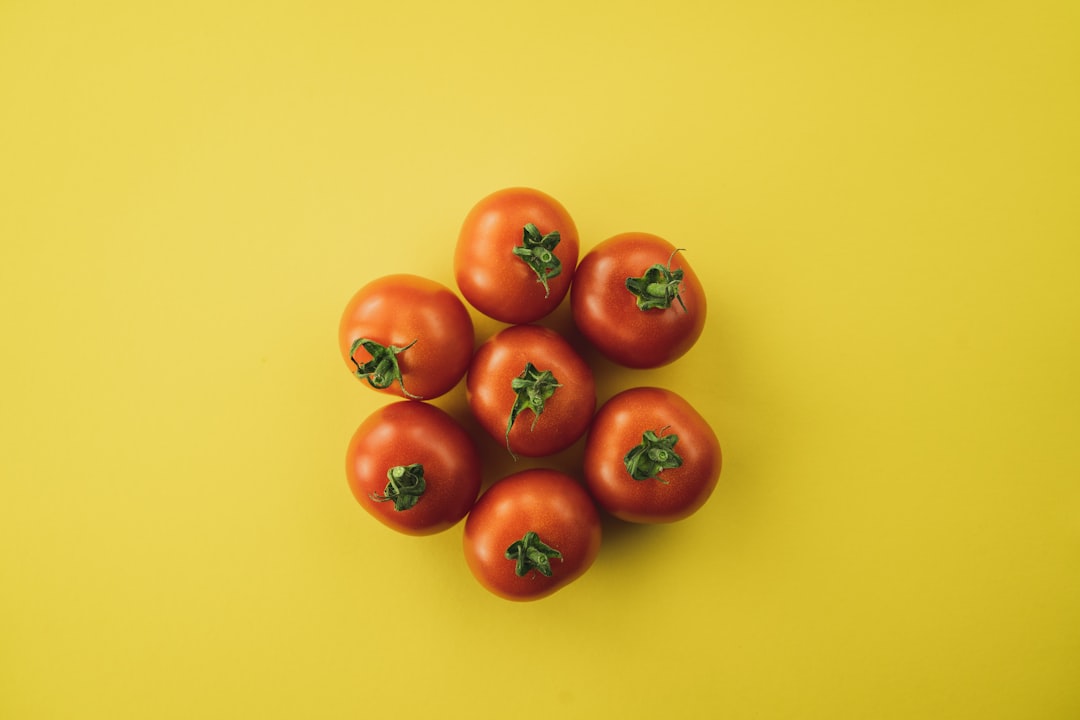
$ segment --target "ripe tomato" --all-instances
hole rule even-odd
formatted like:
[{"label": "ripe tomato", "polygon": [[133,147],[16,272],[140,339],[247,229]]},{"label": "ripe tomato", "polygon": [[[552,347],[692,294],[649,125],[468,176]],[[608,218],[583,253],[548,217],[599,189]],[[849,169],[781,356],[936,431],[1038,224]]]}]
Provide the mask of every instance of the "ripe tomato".
[{"label": "ripe tomato", "polygon": [[518,325],[504,329],[483,343],[475,354],[466,378],[467,401],[480,424],[494,439],[504,443],[511,453],[532,457],[549,455],[565,449],[582,437],[588,427],[596,406],[595,384],[591,369],[566,340],[553,330],[535,325]]},{"label": "ripe tomato", "polygon": [[482,313],[502,322],[518,324],[536,321],[552,312],[564,298],[571,284],[579,254],[579,240],[575,224],[564,207],[552,197],[531,188],[508,188],[494,193],[480,200],[467,215],[460,230],[455,252],[454,267],[457,284],[464,298]]},{"label": "ripe tomato", "polygon": [[720,444],[709,424],[684,398],[669,390],[651,387],[638,387],[621,392],[606,402],[597,413],[586,441],[584,473],[588,488],[599,505],[618,518],[636,523],[659,523],[680,520],[694,513],[707,501],[718,482],[722,461]]},{"label": "ripe tomato", "polygon": [[595,505],[583,487],[569,475],[550,469],[530,469],[511,475],[497,482],[480,497],[466,520],[463,541],[466,560],[472,573],[482,585],[495,594],[510,600],[534,600],[551,594],[581,576],[593,563],[599,551],[601,540],[601,524]]},{"label": "ripe tomato", "polygon": [[474,341],[472,321],[462,301],[449,289],[435,281],[413,275],[398,274],[383,277],[368,283],[354,295],[344,310],[339,327],[339,346],[346,363],[357,377],[364,380],[372,387],[390,394],[417,399],[431,399],[446,393],[458,383],[466,372],[472,353]]},{"label": "ripe tomato", "polygon": [[583,335],[609,359],[618,364],[634,368],[654,368],[670,363],[684,354],[698,339],[704,327],[707,308],[706,296],[696,274],[675,247],[660,237],[644,233],[625,233],[605,240],[586,254],[577,268],[571,295],[571,305],[574,322]]},{"label": "ripe tomato", "polygon": [[409,535],[427,535],[445,530],[463,519],[476,499],[481,487],[481,463],[477,448],[468,433],[448,414],[435,406],[422,402],[398,401],[375,411],[358,427],[349,444],[346,457],[346,473],[350,488],[358,502],[374,517],[389,527]]}]

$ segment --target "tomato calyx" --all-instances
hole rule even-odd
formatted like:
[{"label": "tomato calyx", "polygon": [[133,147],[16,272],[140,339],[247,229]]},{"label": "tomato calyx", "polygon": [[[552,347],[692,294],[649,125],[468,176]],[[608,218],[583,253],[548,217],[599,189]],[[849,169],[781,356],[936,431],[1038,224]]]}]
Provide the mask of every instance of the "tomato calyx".
[{"label": "tomato calyx", "polygon": [[680,467],[684,460],[674,449],[679,437],[674,434],[660,436],[668,426],[656,431],[648,430],[643,433],[642,442],[626,453],[624,463],[628,474],[636,481],[654,479],[665,485],[668,481],[659,477],[664,470]]},{"label": "tomato calyx", "polygon": [[515,574],[520,577],[524,577],[530,570],[534,570],[547,577],[552,576],[551,559],[563,559],[560,551],[544,543],[535,531],[527,531],[522,540],[516,541],[507,548],[505,555],[507,559],[516,561]]},{"label": "tomato calyx", "polygon": [[526,362],[525,368],[522,373],[511,381],[511,388],[516,393],[516,398],[508,419],[505,436],[507,449],[516,461],[517,457],[510,446],[509,436],[512,428],[520,413],[526,409],[531,410],[534,416],[531,428],[535,428],[536,423],[544,410],[545,402],[552,397],[556,390],[562,386],[550,370],[539,371],[531,362]]},{"label": "tomato calyx", "polygon": [[560,233],[556,230],[542,236],[535,224],[529,223],[523,227],[523,240],[521,246],[513,248],[513,253],[528,265],[537,274],[537,281],[544,285],[545,293],[545,298],[549,297],[550,291],[548,280],[561,274],[561,262],[553,251],[561,239]]},{"label": "tomato calyx", "polygon": [[640,310],[661,309],[670,309],[673,300],[677,300],[685,313],[687,310],[680,294],[680,287],[684,274],[682,269],[671,270],[671,263],[675,255],[683,249],[675,249],[671,255],[666,266],[659,263],[653,265],[647,269],[641,277],[628,277],[625,281],[625,285],[628,291],[635,296],[637,306]]},{"label": "tomato calyx", "polygon": [[388,481],[383,494],[370,493],[369,497],[376,502],[382,502],[393,501],[395,511],[402,511],[410,509],[415,505],[426,490],[426,485],[423,466],[417,462],[409,465],[392,467],[387,472]]},{"label": "tomato calyx", "polygon": [[[404,395],[413,399],[423,399],[406,390],[398,362],[397,356],[417,343],[416,339],[404,347],[399,347],[391,345],[385,346],[375,341],[365,338],[361,338],[353,341],[350,350],[350,359],[356,367],[354,374],[357,378],[367,381],[373,388],[384,389],[398,382]],[[355,359],[355,354],[361,346],[371,355],[371,360],[361,364]]]}]

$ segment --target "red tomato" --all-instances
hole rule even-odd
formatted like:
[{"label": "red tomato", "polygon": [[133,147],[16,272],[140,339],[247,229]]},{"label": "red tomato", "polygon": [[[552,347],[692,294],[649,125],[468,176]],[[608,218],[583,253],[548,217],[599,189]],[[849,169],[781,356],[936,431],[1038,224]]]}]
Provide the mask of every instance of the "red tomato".
[{"label": "red tomato", "polygon": [[653,368],[667,364],[685,354],[701,335],[706,317],[707,305],[705,293],[695,273],[676,248],[664,239],[645,233],[625,233],[605,240],[586,254],[577,268],[571,293],[571,305],[574,322],[583,335],[609,359],[618,364],[634,368]]},{"label": "red tomato", "polygon": [[650,387],[638,387],[621,392],[605,403],[597,413],[586,441],[584,473],[588,488],[599,505],[616,517],[636,523],[659,523],[680,520],[694,513],[708,500],[718,481],[722,462],[720,445],[710,425],[684,398],[669,390]]},{"label": "red tomato", "polygon": [[464,534],[464,552],[469,569],[481,584],[495,594],[510,600],[534,600],[551,594],[581,576],[593,563],[599,551],[601,540],[601,526],[598,513],[589,495],[578,482],[566,474],[551,469],[530,469],[511,475],[497,482],[480,497],[466,520]]},{"label": "red tomato", "polygon": [[564,298],[571,284],[579,254],[579,240],[575,224],[563,206],[553,198],[537,190],[526,188],[510,188],[495,192],[479,201],[467,215],[460,231],[454,258],[455,277],[459,288],[466,300],[482,313],[502,322],[518,324],[536,321],[552,312]]},{"label": "red tomato", "polygon": [[582,437],[588,427],[596,406],[595,384],[591,369],[569,344],[555,330],[533,325],[517,325],[502,330],[479,347],[470,366],[466,381],[467,399],[473,413],[483,428],[495,439],[505,444],[511,453],[532,457],[546,456],[563,450]]},{"label": "red tomato", "polygon": [[431,399],[446,393],[460,381],[468,367],[474,345],[473,323],[464,304],[451,290],[437,282],[413,275],[399,274],[382,277],[367,284],[356,293],[346,307],[339,324],[339,346],[346,363],[357,377],[366,381],[370,386],[389,394],[416,399]]},{"label": "red tomato", "polygon": [[346,473],[350,487],[357,501],[374,517],[389,527],[409,535],[427,535],[445,530],[463,519],[476,500],[481,487],[481,463],[477,448],[468,433],[448,414],[435,406],[423,402],[400,401],[376,410],[357,429],[349,444],[346,459]]}]

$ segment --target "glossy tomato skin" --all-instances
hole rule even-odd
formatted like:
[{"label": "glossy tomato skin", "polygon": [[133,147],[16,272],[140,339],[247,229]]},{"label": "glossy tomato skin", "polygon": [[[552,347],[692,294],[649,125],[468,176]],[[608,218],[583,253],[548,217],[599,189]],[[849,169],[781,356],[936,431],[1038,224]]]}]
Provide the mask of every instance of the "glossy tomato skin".
[{"label": "glossy tomato skin", "polygon": [[[515,601],[533,600],[548,596],[580,577],[591,566],[598,554],[601,542],[601,522],[594,503],[580,483],[564,473],[548,469],[530,469],[508,476],[500,480],[481,496],[467,518],[464,533],[464,553],[471,572],[483,586],[498,596]],[[551,575],[547,577],[534,569],[519,577],[515,571],[516,562],[506,557],[507,548],[532,531],[546,544],[559,551],[561,557],[550,559]]]},{"label": "glossy tomato skin", "polygon": [[[398,401],[374,411],[357,429],[348,446],[346,457],[346,476],[353,495],[365,510],[386,526],[408,535],[429,535],[446,530],[465,518],[481,489],[481,461],[474,441],[457,421],[436,406],[421,402]],[[388,481],[387,473],[392,467],[421,464],[426,487],[413,506],[404,510],[396,510],[394,501],[376,501],[372,496],[384,496]]]},{"label": "glossy tomato skin", "polygon": [[[342,315],[339,326],[339,345],[342,356],[351,372],[357,367],[350,359],[350,347],[359,338],[371,339],[382,345],[403,348],[416,342],[396,356],[403,382],[394,382],[379,391],[403,398],[407,396],[402,389],[419,399],[433,399],[448,392],[463,378],[470,361],[474,344],[474,327],[466,307],[454,292],[436,281],[410,274],[396,274],[382,277],[365,285],[351,298]],[[362,364],[373,358],[363,347],[357,349],[355,359]]]},{"label": "glossy tomato skin", "polygon": [[[670,363],[685,354],[700,337],[706,320],[707,302],[701,283],[681,251],[675,254],[676,247],[666,240],[654,235],[636,232],[620,234],[603,241],[584,256],[576,271],[571,294],[572,315],[577,328],[605,357],[622,366],[633,368],[655,368]],[[667,267],[669,262],[671,269],[684,271],[679,293],[683,303],[674,302],[666,309],[638,309],[635,296],[625,288],[627,277],[641,277],[649,267],[657,264]]]},{"label": "glossy tomato skin", "polygon": [[[466,378],[467,401],[473,414],[481,426],[500,444],[507,445],[513,454],[531,457],[542,457],[562,451],[581,438],[587,430],[596,407],[595,381],[590,367],[565,339],[552,329],[534,325],[518,325],[506,328],[484,342],[475,353]],[[506,428],[516,399],[512,384],[525,370],[528,362],[541,371],[549,371],[560,385],[546,401],[538,417],[531,410],[523,410],[514,421],[507,444]]]},{"label": "glossy tomato skin", "polygon": [[[480,200],[468,213],[459,232],[454,259],[455,278],[461,293],[470,304],[485,315],[505,323],[522,324],[536,321],[552,312],[560,303],[570,288],[579,256],[579,240],[576,227],[568,211],[554,198],[536,189],[516,187],[497,191]],[[543,236],[557,230],[561,237],[554,251],[561,264],[561,273],[549,279],[547,292],[534,271],[512,251],[523,243],[523,227],[531,222]]]},{"label": "glossy tomato skin", "polygon": [[[634,523],[667,523],[687,518],[703,506],[715,489],[721,472],[722,458],[719,441],[707,421],[680,395],[662,388],[638,387],[621,392],[606,402],[597,413],[586,441],[584,471],[587,486],[598,504],[615,517]],[[678,437],[673,450],[683,458],[681,466],[661,470],[656,479],[634,480],[628,472],[624,460],[627,453],[640,444],[646,431],[653,431],[662,437],[673,435]]]}]

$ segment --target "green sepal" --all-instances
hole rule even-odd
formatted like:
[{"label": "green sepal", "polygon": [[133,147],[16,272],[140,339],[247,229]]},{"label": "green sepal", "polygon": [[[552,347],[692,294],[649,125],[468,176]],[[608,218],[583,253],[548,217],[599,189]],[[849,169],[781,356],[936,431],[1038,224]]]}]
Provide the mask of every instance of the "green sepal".
[{"label": "green sepal", "polygon": [[520,577],[524,577],[530,570],[535,570],[541,574],[548,577],[552,576],[551,559],[562,559],[561,552],[544,543],[534,531],[527,531],[522,540],[516,541],[507,548],[505,555],[507,559],[516,561],[515,574]]},{"label": "green sepal", "polygon": [[[414,399],[422,399],[412,394],[405,388],[397,358],[398,355],[416,344],[416,339],[404,347],[386,346],[364,337],[353,341],[350,350],[350,359],[356,367],[353,374],[358,378],[364,380],[375,389],[384,389],[398,382],[404,395]],[[371,360],[361,364],[356,360],[355,353],[362,346],[371,356]]]},{"label": "green sepal", "polygon": [[668,482],[659,476],[665,470],[680,467],[683,463],[683,459],[674,449],[679,437],[674,434],[660,436],[667,427],[656,431],[644,431],[641,443],[628,451],[624,457],[624,464],[629,475],[636,481],[654,479],[664,484]]},{"label": "green sepal", "polygon": [[402,511],[410,509],[415,505],[426,490],[426,485],[423,466],[418,463],[408,465],[391,467],[387,472],[388,481],[382,494],[371,493],[368,497],[377,502],[393,501],[395,511]]},{"label": "green sepal", "polygon": [[510,446],[509,435],[514,424],[520,413],[526,409],[532,410],[534,416],[531,428],[535,428],[536,423],[543,412],[546,401],[552,397],[556,390],[561,386],[550,370],[539,371],[531,362],[527,362],[522,374],[514,378],[511,382],[511,387],[516,396],[508,421],[505,434],[506,446],[512,456],[516,457]]},{"label": "green sepal", "polygon": [[537,276],[537,281],[543,284],[545,291],[545,298],[549,297],[550,291],[548,280],[561,274],[561,262],[554,252],[554,248],[559,244],[561,237],[557,230],[541,235],[537,227],[531,223],[527,223],[523,228],[523,240],[521,246],[513,248],[513,253],[528,265]]},{"label": "green sepal", "polygon": [[642,310],[670,308],[673,300],[677,300],[685,313],[686,307],[680,294],[680,287],[685,272],[681,269],[671,270],[671,263],[674,256],[683,249],[676,249],[669,258],[667,266],[658,263],[648,268],[641,277],[627,277],[625,283],[626,289],[635,296],[637,307]]}]

